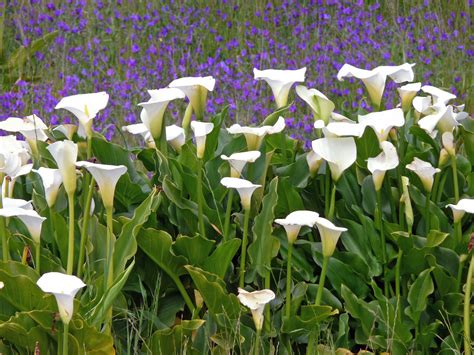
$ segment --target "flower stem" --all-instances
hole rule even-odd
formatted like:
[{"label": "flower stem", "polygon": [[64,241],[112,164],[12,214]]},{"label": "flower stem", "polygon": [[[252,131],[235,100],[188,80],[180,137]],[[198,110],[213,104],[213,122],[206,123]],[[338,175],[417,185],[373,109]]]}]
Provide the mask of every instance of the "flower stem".
[{"label": "flower stem", "polygon": [[437,193],[440,182],[441,171],[440,173],[435,174],[434,180],[431,197],[432,201],[436,203],[436,201]]},{"label": "flower stem", "polygon": [[327,269],[329,258],[329,256],[324,256],[323,259],[322,269],[320,277],[319,284],[315,301],[315,305],[318,306],[320,305],[322,297]]},{"label": "flower stem", "polygon": [[[9,253],[8,242],[7,237],[7,233],[5,223],[5,217],[0,217],[0,230],[2,241],[2,251],[3,261],[6,262],[10,259]],[[4,174],[0,172],[0,208],[3,208],[3,197],[1,192],[3,191],[3,186]]]},{"label": "flower stem", "polygon": [[[106,263],[107,263],[104,281],[105,288],[104,293],[113,286],[114,272],[113,269],[113,251],[114,247],[113,234],[113,208],[110,207],[106,209],[107,221],[107,240],[106,253],[107,251],[106,259]],[[106,328],[106,334],[111,334],[112,312],[112,305],[107,311],[105,322]]]},{"label": "flower stem", "polygon": [[230,224],[230,220],[232,205],[234,189],[229,189],[228,194],[228,198],[226,212],[225,216],[224,231],[224,241],[230,240],[229,230]]},{"label": "flower stem", "polygon": [[77,273],[78,278],[82,278],[83,267],[85,254],[86,244],[85,246],[88,233],[90,217],[91,204],[93,193],[95,182],[95,180],[92,176],[88,190],[87,196],[85,202],[85,206],[81,234],[79,255]]},{"label": "flower stem", "polygon": [[333,184],[331,192],[329,208],[327,216],[327,219],[331,221],[333,220],[335,208],[335,198],[336,188],[336,184],[334,181]]},{"label": "flower stem", "polygon": [[471,291],[472,279],[473,275],[474,265],[474,253],[471,257],[470,263],[466,280],[466,283],[464,299],[464,317],[463,321],[464,327],[464,354],[469,355],[471,354],[471,346],[470,327],[470,323]]},{"label": "flower stem", "polygon": [[65,324],[63,323],[64,328],[63,337],[63,349],[62,354],[64,355],[68,355],[68,342],[69,328],[69,324]]},{"label": "flower stem", "polygon": [[325,211],[325,215],[328,216],[329,215],[330,203],[330,184],[331,178],[330,174],[329,167],[330,166],[326,165],[325,184],[325,190],[324,194],[325,200],[325,205],[324,207]]},{"label": "flower stem", "polygon": [[459,292],[461,283],[462,274],[464,263],[464,258],[460,257],[459,260],[457,275],[455,293]]},{"label": "flower stem", "polygon": [[41,275],[40,270],[41,255],[41,251],[40,242],[36,243],[35,244],[35,259],[36,263],[35,268],[39,275]]},{"label": "flower stem", "polygon": [[188,130],[188,128],[190,124],[191,119],[193,110],[192,107],[191,103],[189,102],[187,107],[186,108],[182,122],[182,125],[183,129]]},{"label": "flower stem", "polygon": [[254,355],[258,355],[261,354],[260,349],[260,344],[261,332],[261,328],[257,328],[256,331],[256,338],[254,350]]},{"label": "flower stem", "polygon": [[174,276],[169,274],[169,275],[176,285],[186,304],[188,308],[191,312],[194,312],[195,311],[195,307],[185,288],[178,276]]},{"label": "flower stem", "polygon": [[242,288],[244,287],[245,277],[245,271],[246,253],[248,238],[248,229],[250,213],[250,208],[246,208],[244,214],[244,225],[242,245],[241,252],[240,264],[239,279],[239,287]]},{"label": "flower stem", "polygon": [[401,306],[400,285],[400,273],[401,261],[403,253],[402,249],[399,249],[397,257],[396,265],[395,270],[395,288],[397,303],[397,311],[399,319],[401,319]]},{"label": "flower stem", "polygon": [[439,203],[440,199],[441,200],[443,192],[444,192],[444,186],[448,175],[446,171],[441,178],[440,183],[438,187],[437,194],[435,201],[435,203]]},{"label": "flower stem", "polygon": [[454,203],[456,204],[459,200],[459,189],[457,171],[457,165],[456,156],[454,155],[451,160],[452,160],[452,165],[451,163],[453,176],[454,196]]},{"label": "flower stem", "polygon": [[286,298],[285,313],[286,317],[290,317],[291,311],[291,265],[292,257],[293,243],[288,243],[287,265],[287,269],[286,290]]},{"label": "flower stem", "polygon": [[376,192],[377,212],[377,216],[380,233],[380,237],[382,245],[382,255],[383,267],[384,289],[384,294],[388,299],[388,283],[386,277],[386,265],[387,261],[386,252],[386,243],[385,236],[383,228],[383,218],[382,205],[381,190],[377,190]]},{"label": "flower stem", "polygon": [[425,220],[425,233],[427,236],[430,231],[430,222],[431,218],[430,209],[431,195],[431,191],[428,191],[425,196],[425,211],[426,215]]},{"label": "flower stem", "polygon": [[67,275],[72,275],[73,271],[74,261],[74,209],[74,195],[72,194],[68,194],[69,221],[69,226],[68,233],[69,231],[68,246],[67,271]]},{"label": "flower stem", "polygon": [[[265,308],[264,326],[266,334],[270,333],[271,329],[271,320],[270,305],[266,303]],[[271,278],[270,280],[271,272],[271,266],[269,266],[269,267],[266,271],[264,282],[265,285],[265,289],[270,289],[271,285],[270,284]]]},{"label": "flower stem", "polygon": [[202,175],[203,163],[201,159],[199,159],[198,170],[197,192],[198,194],[197,199],[198,197],[198,218],[199,230],[202,237],[206,238],[205,228],[204,224],[203,213],[203,198],[202,179]]}]

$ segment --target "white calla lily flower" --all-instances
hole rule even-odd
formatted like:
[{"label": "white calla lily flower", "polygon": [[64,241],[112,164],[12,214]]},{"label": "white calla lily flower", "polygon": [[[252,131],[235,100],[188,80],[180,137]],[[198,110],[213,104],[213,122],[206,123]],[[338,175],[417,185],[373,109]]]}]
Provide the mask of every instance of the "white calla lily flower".
[{"label": "white calla lily flower", "polygon": [[413,81],[414,77],[413,69],[412,68],[415,64],[405,63],[398,66],[380,66],[370,70],[361,69],[348,64],[344,64],[339,71],[337,75],[338,80],[341,81],[345,78],[355,77],[363,81],[369,94],[372,103],[378,107],[380,107],[382,97],[385,87],[386,79],[388,75],[395,83],[409,82]]},{"label": "white calla lily flower", "polygon": [[231,176],[236,178],[240,177],[243,169],[247,163],[252,163],[256,161],[261,155],[260,151],[249,151],[245,152],[233,153],[231,156],[221,155],[221,159],[229,162],[231,169]]},{"label": "white calla lily flower", "polygon": [[292,85],[297,82],[304,82],[305,79],[306,67],[296,70],[278,70],[274,69],[260,70],[255,68],[253,69],[254,75],[254,80],[263,80],[267,82],[270,86],[276,102],[278,108],[282,107],[286,105],[288,100],[289,91]]},{"label": "white calla lily flower", "polygon": [[83,167],[87,169],[91,174],[94,178],[98,185],[104,206],[106,209],[113,208],[115,189],[117,183],[121,176],[127,172],[127,167],[123,165],[114,165],[98,164],[85,161],[80,161],[76,163],[76,167]]},{"label": "white calla lily flower", "polygon": [[400,203],[404,204],[404,212],[406,220],[406,224],[408,225],[410,232],[414,222],[413,207],[412,209],[411,199],[409,193],[409,178],[405,176],[401,176],[402,186],[402,194],[400,199]]},{"label": "white calla lily flower", "polygon": [[336,183],[338,181],[344,171],[352,165],[356,160],[356,146],[354,138],[350,137],[336,138],[331,137],[329,138],[323,138],[312,141],[312,147],[316,154],[322,157],[329,164],[332,178]]},{"label": "white calla lily flower", "polygon": [[313,150],[310,150],[306,155],[306,159],[309,169],[311,176],[315,176],[323,162],[324,162],[323,158],[319,155]]},{"label": "white calla lily flower", "polygon": [[341,233],[347,231],[347,229],[342,227],[337,227],[330,221],[326,219],[321,217],[317,217],[315,223],[318,229],[321,238],[322,246],[322,252],[324,257],[328,257],[332,256],[335,251],[336,245],[340,237]]},{"label": "white calla lily flower", "polygon": [[456,149],[454,141],[454,137],[453,133],[448,131],[442,134],[442,144],[444,148],[451,157],[454,157],[456,154]]},{"label": "white calla lily flower", "polygon": [[0,290],[4,288],[4,282],[0,282]]},{"label": "white calla lily flower", "polygon": [[59,169],[54,169],[41,167],[37,170],[33,169],[32,171],[40,175],[43,185],[45,193],[45,197],[48,205],[50,208],[53,207],[56,201],[58,192],[60,187],[62,183],[62,177]]},{"label": "white calla lily flower", "polygon": [[171,125],[166,127],[166,138],[167,142],[171,145],[174,150],[179,153],[181,151],[181,147],[185,144],[185,131],[183,128],[176,125]]},{"label": "white calla lily flower", "polygon": [[275,297],[274,292],[268,289],[261,290],[250,292],[238,287],[238,298],[240,302],[251,310],[253,319],[257,330],[261,330],[263,325],[264,316],[263,315],[265,305],[272,301]]},{"label": "white calla lily flower", "polygon": [[80,289],[86,286],[81,279],[75,276],[56,272],[51,272],[43,274],[38,280],[37,284],[43,292],[52,294],[55,296],[58,306],[60,316],[64,324],[68,324],[72,318],[74,309],[74,297]]},{"label": "white calla lily flower", "polygon": [[240,178],[226,177],[221,179],[221,184],[228,188],[233,188],[237,190],[240,196],[242,206],[244,210],[250,209],[251,205],[251,199],[253,192],[258,188],[262,186],[260,185],[251,183],[250,181]]},{"label": "white calla lily flower", "polygon": [[163,117],[166,109],[170,101],[177,99],[181,99],[185,97],[185,94],[181,90],[174,88],[165,88],[157,90],[148,90],[148,92],[151,97],[149,101],[137,104],[143,108],[140,114],[140,118],[143,123],[156,141],[159,139],[162,133],[163,125]]},{"label": "white calla lily flower", "polygon": [[28,209],[21,208],[15,207],[11,207],[7,208],[0,208],[0,216],[9,218],[10,217],[16,217],[20,219],[24,223],[28,230],[32,238],[35,243],[40,243],[41,230],[43,221],[47,219],[39,215],[36,211]]},{"label": "white calla lily flower", "polygon": [[312,228],[316,222],[316,220],[320,215],[316,212],[305,210],[299,210],[290,213],[286,218],[282,219],[275,219],[275,223],[282,225],[285,229],[289,243],[293,244],[296,240],[302,226],[307,226]]},{"label": "white calla lily flower", "polygon": [[460,125],[459,121],[466,119],[468,116],[468,112],[456,112],[452,105],[448,105],[446,111],[442,117],[438,120],[437,127],[441,133],[447,132],[452,132],[456,127]]},{"label": "white calla lily flower", "polygon": [[335,108],[335,104],[330,100],[321,92],[315,89],[308,89],[307,87],[300,85],[296,86],[296,91],[297,95],[307,103],[310,107],[314,115],[315,119],[319,119],[323,120],[326,124],[328,123],[331,115]]},{"label": "white calla lily flower", "polygon": [[239,124],[234,124],[226,130],[231,134],[244,134],[247,143],[247,147],[249,151],[254,150],[259,150],[260,147],[263,140],[266,135],[274,134],[282,132],[285,127],[285,122],[284,118],[280,116],[274,125],[272,126],[267,125],[259,127],[240,126]]},{"label": "white calla lily flower", "polygon": [[344,121],[339,122],[331,122],[325,127],[322,130],[325,137],[349,137],[351,136],[356,137],[360,137],[364,134],[365,126],[356,122],[349,123]]},{"label": "white calla lily flower", "polygon": [[76,125],[72,124],[63,124],[54,128],[53,131],[57,131],[62,133],[68,140],[72,140],[74,133],[76,133],[78,131],[78,127]]},{"label": "white calla lily flower", "polygon": [[18,141],[15,136],[10,135],[6,136],[0,136],[0,174],[3,174],[12,177],[16,176],[20,170],[26,163],[29,160],[30,156],[26,147],[27,146],[26,142],[22,141]]},{"label": "white calla lily flower", "polygon": [[358,120],[359,124],[365,127],[369,126],[373,129],[377,136],[380,142],[382,142],[386,140],[390,131],[394,127],[400,127],[404,125],[405,121],[403,111],[399,108],[377,112],[370,113],[365,115],[359,115]]},{"label": "white calla lily flower", "polygon": [[4,209],[17,208],[21,208],[27,210],[33,210],[32,201],[27,201],[22,199],[8,198],[4,197],[2,201],[3,207]]},{"label": "white calla lily flower", "polygon": [[44,141],[48,139],[47,135],[43,131],[48,128],[40,118],[34,114],[33,115],[27,116],[23,118],[14,117],[10,117],[5,120],[0,122],[0,129],[10,132],[18,132],[22,134],[27,140],[33,142],[37,140]]},{"label": "white calla lily flower", "polygon": [[393,144],[387,141],[385,141],[380,144],[383,151],[377,156],[367,160],[367,168],[372,174],[376,192],[381,189],[384,178],[386,171],[396,168],[399,164],[399,160],[398,155],[396,149]]},{"label": "white calla lily flower", "polygon": [[421,180],[424,187],[427,192],[431,192],[433,186],[434,178],[435,174],[441,171],[439,168],[434,168],[431,163],[427,162],[415,157],[411,163],[406,166],[406,168],[414,172]]},{"label": "white calla lily flower", "polygon": [[92,120],[97,116],[98,112],[106,107],[110,96],[105,92],[98,92],[96,93],[81,94],[69,96],[62,98],[55,108],[56,109],[66,109],[77,117],[81,126],[84,130],[87,137],[92,137]]},{"label": "white calla lily flower", "polygon": [[460,221],[466,212],[467,213],[473,214],[474,212],[474,199],[468,199],[466,198],[464,199],[459,200],[457,204],[450,204],[446,205],[446,207],[450,207],[452,209],[454,221],[456,223]]},{"label": "white calla lily flower", "polygon": [[427,85],[421,87],[421,90],[426,93],[430,95],[433,99],[433,104],[435,105],[440,103],[444,105],[445,105],[451,100],[455,99],[456,95],[453,94],[433,86]]},{"label": "white calla lily flower", "polygon": [[417,83],[413,83],[407,84],[396,89],[399,93],[401,100],[401,105],[404,112],[408,112],[412,104],[413,100],[417,94],[421,89],[421,84],[422,83],[418,82]]},{"label": "white calla lily flower", "polygon": [[431,113],[432,111],[432,101],[431,97],[427,97],[417,96],[413,98],[412,105],[414,107],[417,118],[420,118],[421,115],[425,115]]},{"label": "white calla lily flower", "polygon": [[78,150],[77,144],[71,141],[66,140],[56,142],[48,146],[47,148],[55,160],[62,178],[64,187],[67,194],[70,195],[74,194],[76,187],[76,168],[75,164],[77,160]]},{"label": "white calla lily flower", "polygon": [[214,128],[214,124],[212,123],[196,121],[191,121],[191,128],[193,131],[195,137],[196,147],[196,153],[198,158],[201,159],[204,157],[206,142],[207,135],[211,133]]},{"label": "white calla lily flower", "polygon": [[191,104],[197,120],[201,120],[203,118],[205,109],[208,92],[212,92],[214,89],[216,80],[211,76],[204,77],[185,77],[173,80],[169,85],[170,88],[176,88],[181,90],[189,100]]},{"label": "white calla lily flower", "polygon": [[447,107],[443,104],[437,104],[430,107],[431,113],[425,116],[418,121],[418,125],[429,134],[431,135],[435,134],[435,129],[441,119],[447,112]]}]

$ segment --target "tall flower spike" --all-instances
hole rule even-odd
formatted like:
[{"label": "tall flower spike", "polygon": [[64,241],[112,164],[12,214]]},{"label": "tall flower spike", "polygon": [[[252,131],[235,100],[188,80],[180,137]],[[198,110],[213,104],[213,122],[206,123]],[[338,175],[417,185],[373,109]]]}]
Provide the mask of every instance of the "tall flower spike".
[{"label": "tall flower spike", "polygon": [[80,289],[86,286],[78,277],[55,272],[44,273],[38,280],[37,284],[42,290],[44,292],[53,294],[55,296],[58,306],[60,316],[64,324],[68,324],[72,318],[73,314],[73,304],[75,296]]},{"label": "tall flower spike", "polygon": [[368,126],[372,128],[376,134],[380,142],[382,142],[386,140],[390,131],[394,127],[399,127],[403,126],[405,122],[404,115],[402,110],[398,108],[384,111],[370,113],[366,115],[359,115],[358,120],[359,124],[366,127]]},{"label": "tall flower spike", "polygon": [[215,125],[212,123],[196,121],[191,121],[191,128],[194,133],[196,144],[196,153],[198,158],[201,159],[204,157],[206,142],[207,135],[211,133]]},{"label": "tall flower spike", "polygon": [[69,111],[77,117],[86,134],[88,137],[92,136],[92,120],[97,116],[98,112],[106,107],[110,96],[105,92],[98,92],[96,93],[82,94],[65,97],[56,105],[55,109],[65,109]]},{"label": "tall flower spike", "polygon": [[85,167],[92,175],[97,182],[104,206],[106,209],[114,207],[113,206],[115,190],[116,185],[121,176],[127,172],[127,167],[123,165],[116,166],[114,165],[97,164],[85,161],[80,161],[76,163],[76,167]]},{"label": "tall flower spike", "polygon": [[332,178],[336,183],[338,181],[344,171],[352,165],[356,160],[356,146],[354,138],[350,137],[346,137],[342,138],[323,138],[312,141],[312,147],[315,153],[322,157],[329,164]]},{"label": "tall flower spike", "polygon": [[163,127],[163,117],[166,109],[170,101],[185,97],[183,91],[175,88],[165,88],[157,90],[149,90],[148,92],[151,97],[149,101],[137,104],[143,108],[140,114],[140,119],[149,131],[156,142],[158,141],[161,136]]},{"label": "tall flower spike", "polygon": [[173,80],[169,85],[170,88],[177,88],[181,90],[186,96],[189,100],[191,104],[197,120],[202,120],[204,113],[206,105],[206,101],[208,92],[212,92],[214,89],[216,80],[211,76],[204,77],[185,77]]},{"label": "tall flower spike", "polygon": [[411,163],[406,166],[406,168],[414,172],[420,179],[424,187],[427,192],[431,192],[433,186],[434,178],[434,174],[435,174],[441,171],[439,168],[435,168],[428,162],[422,160],[416,157]]},{"label": "tall flower spike", "polygon": [[302,210],[291,212],[285,219],[275,219],[275,223],[282,225],[285,229],[289,243],[293,244],[296,240],[302,226],[307,226],[311,228],[314,226],[319,215],[318,213],[312,211]]},{"label": "tall flower spike", "polygon": [[229,177],[221,178],[221,184],[228,188],[233,188],[237,190],[240,196],[243,209],[246,210],[250,209],[251,203],[251,199],[253,192],[258,188],[262,186],[260,185],[254,184],[247,180],[238,178]]},{"label": "tall flower spike", "polygon": [[415,78],[412,67],[416,64],[405,63],[399,66],[380,66],[370,70],[360,69],[348,64],[344,64],[339,71],[337,75],[338,80],[341,81],[345,78],[355,77],[362,80],[368,91],[372,103],[378,107],[380,107],[382,96],[385,88],[386,78],[388,75],[395,83],[401,83],[406,81],[411,82]]},{"label": "tall flower spike", "polygon": [[48,150],[51,154],[56,162],[60,173],[62,177],[64,187],[68,195],[74,194],[76,187],[76,169],[75,164],[77,160],[78,150],[77,144],[71,141],[59,141],[52,144],[47,147]]},{"label": "tall flower spike", "polygon": [[240,177],[243,169],[247,163],[252,163],[256,161],[261,155],[260,151],[248,151],[246,152],[241,152],[232,154],[231,156],[221,155],[221,159],[228,161],[231,169],[231,177],[238,178]]},{"label": "tall flower spike", "polygon": [[253,69],[254,75],[254,79],[259,80],[263,80],[267,82],[270,86],[274,96],[278,108],[282,107],[286,105],[288,100],[289,91],[292,85],[297,82],[304,82],[305,79],[306,67],[296,70],[274,70],[276,69],[259,70],[255,68]]},{"label": "tall flower spike", "polygon": [[7,217],[16,217],[20,219],[26,226],[31,237],[35,243],[40,243],[40,239],[42,226],[43,221],[47,218],[40,216],[35,210],[26,209],[15,207],[8,208],[0,208],[0,216]]},{"label": "tall flower spike", "polygon": [[322,245],[322,252],[324,257],[328,257],[332,256],[335,250],[338,241],[340,237],[341,233],[347,231],[347,229],[342,227],[337,227],[330,221],[326,219],[321,217],[317,217],[315,223],[319,231],[321,239]]},{"label": "tall flower spike", "polygon": [[273,300],[275,296],[274,292],[268,289],[261,290],[257,291],[249,292],[241,288],[238,288],[239,295],[237,296],[242,304],[247,307],[251,310],[253,319],[257,330],[261,330],[262,329],[264,317],[263,316],[263,312],[266,304]]},{"label": "tall flower spike", "polygon": [[273,134],[280,133],[285,127],[285,122],[284,118],[280,116],[275,124],[272,126],[264,125],[266,126],[256,127],[241,126],[238,124],[234,124],[226,130],[231,134],[244,134],[247,144],[248,150],[259,150],[261,144],[264,138],[268,134]]},{"label": "tall flower spike", "polygon": [[472,214],[474,213],[474,199],[460,199],[456,205],[452,204],[449,204],[445,207],[449,207],[451,208],[453,213],[454,223],[455,223],[459,222],[466,212]]},{"label": "tall flower spike", "polygon": [[380,190],[383,182],[386,171],[393,169],[397,167],[399,163],[399,161],[396,149],[391,142],[385,141],[380,144],[383,151],[377,156],[373,158],[369,158],[367,162],[367,168],[372,174],[373,179],[376,191]]},{"label": "tall flower spike", "polygon": [[296,91],[297,95],[307,103],[310,107],[316,120],[321,119],[328,125],[331,114],[334,110],[335,106],[333,102],[327,98],[324,94],[319,91],[315,89],[309,89],[302,85],[296,86]]},{"label": "tall flower spike", "polygon": [[39,175],[40,175],[44,188],[46,201],[49,208],[53,207],[56,201],[57,195],[60,187],[62,183],[62,177],[60,172],[58,169],[54,169],[41,167],[36,170],[31,170]]}]

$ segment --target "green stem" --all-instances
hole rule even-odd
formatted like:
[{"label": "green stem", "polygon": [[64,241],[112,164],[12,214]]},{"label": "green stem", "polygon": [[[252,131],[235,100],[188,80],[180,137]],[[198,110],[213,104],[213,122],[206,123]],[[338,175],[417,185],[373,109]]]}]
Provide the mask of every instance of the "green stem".
[{"label": "green stem", "polygon": [[386,276],[387,261],[386,252],[386,243],[385,236],[383,228],[383,219],[382,204],[381,191],[380,189],[376,191],[377,213],[377,217],[380,233],[380,237],[382,245],[382,254],[383,268],[384,290],[384,294],[388,299],[388,282]]},{"label": "green stem", "polygon": [[454,227],[455,231],[454,230],[455,236],[455,242],[459,245],[463,244],[462,243],[462,231],[461,220],[457,221],[459,222],[454,223]]},{"label": "green stem", "polygon": [[80,246],[78,263],[77,274],[78,278],[82,278],[83,267],[85,254],[86,245],[86,241],[89,227],[90,215],[91,203],[95,184],[95,180],[92,176],[88,190],[87,196],[85,202],[85,207],[84,211],[82,228],[81,233]]},{"label": "green stem", "polygon": [[232,206],[234,190],[233,189],[229,189],[228,194],[227,206],[226,210],[224,226],[224,241],[230,240],[229,229],[230,225],[230,221]]},{"label": "green stem", "polygon": [[186,304],[188,308],[192,313],[195,311],[195,307],[184,286],[178,276],[177,276],[173,274],[168,274],[176,285]]},{"label": "green stem", "polygon": [[[265,307],[264,328],[266,333],[269,334],[271,331],[271,320],[270,305],[266,303]],[[271,266],[268,266],[270,267],[266,270],[265,277],[264,281],[265,289],[270,289],[271,285],[270,280],[271,282]]]},{"label": "green stem", "polygon": [[[114,248],[113,233],[113,208],[110,207],[106,209],[107,229],[106,262],[107,265],[105,274],[106,278],[104,281],[105,287],[104,293],[113,286],[114,273],[113,266],[113,252]],[[105,324],[106,334],[111,334],[112,314],[112,305],[107,311],[106,315]]]},{"label": "green stem", "polygon": [[333,182],[333,184],[331,192],[329,208],[327,216],[327,219],[331,221],[333,220],[335,208],[335,202],[336,186],[336,182]]},{"label": "green stem", "polygon": [[261,328],[257,328],[259,329],[256,329],[256,338],[254,350],[254,355],[259,355],[261,354],[260,349],[260,344],[261,332]]},{"label": "green stem", "polygon": [[425,220],[425,233],[427,236],[429,232],[431,227],[430,226],[430,222],[431,218],[430,209],[431,195],[431,191],[427,191],[425,197],[425,211],[426,215]]},{"label": "green stem", "polygon": [[192,107],[191,103],[189,102],[184,114],[184,116],[182,122],[182,127],[187,131],[190,124],[191,119],[193,110]]},{"label": "green stem", "polygon": [[286,317],[290,317],[291,311],[291,265],[292,257],[293,243],[288,243],[287,265],[287,269],[286,290],[286,300],[285,313]]},{"label": "green stem", "polygon": [[401,304],[400,283],[400,273],[401,261],[403,253],[402,249],[399,249],[397,257],[397,259],[395,271],[395,288],[397,303],[397,311],[399,319],[401,319]]},{"label": "green stem", "polygon": [[246,208],[244,214],[244,225],[242,245],[241,252],[240,264],[239,279],[239,287],[242,288],[244,287],[245,277],[246,252],[248,239],[248,229],[250,213],[250,208]]},{"label": "green stem", "polygon": [[62,351],[63,355],[68,355],[68,342],[69,328],[69,324],[63,324],[64,328],[63,337],[63,347]]},{"label": "green stem", "polygon": [[456,156],[453,156],[451,160],[452,160],[452,165],[451,163],[453,176],[454,194],[454,203],[456,204],[459,200],[459,189],[457,171],[457,167]]},{"label": "green stem", "polygon": [[205,228],[204,224],[203,213],[203,198],[202,179],[202,175],[203,163],[201,159],[199,159],[198,170],[197,192],[198,194],[197,199],[198,197],[198,220],[200,233],[202,237],[206,238]]},{"label": "green stem", "polygon": [[320,277],[319,284],[315,301],[315,305],[318,306],[320,305],[322,297],[327,269],[329,258],[329,256],[324,256],[323,259],[322,269]]},{"label": "green stem", "polygon": [[74,195],[72,194],[68,194],[69,221],[69,226],[68,233],[69,231],[68,246],[67,271],[67,275],[72,275],[73,271],[74,261],[74,241],[75,243],[74,236]]},{"label": "green stem", "polygon": [[435,174],[433,186],[432,191],[431,198],[433,202],[436,202],[437,193],[440,182],[440,180],[441,172]]},{"label": "green stem", "polygon": [[330,173],[329,166],[330,165],[326,164],[325,184],[325,190],[324,194],[325,200],[325,207],[324,205],[325,212],[325,216],[328,216],[329,212],[330,204],[330,184],[331,178]]},{"label": "green stem", "polygon": [[41,275],[40,270],[41,255],[41,251],[40,242],[36,243],[35,244],[35,253],[36,253],[35,257],[36,263],[35,268],[39,275]]},{"label": "green stem", "polygon": [[471,257],[470,263],[466,280],[466,283],[464,299],[464,317],[463,321],[464,327],[464,354],[469,355],[471,354],[471,344],[470,327],[470,323],[471,291],[472,281],[474,266],[474,253]]},{"label": "green stem", "polygon": [[53,206],[52,206],[48,208],[48,213],[47,220],[48,218],[49,227],[51,231],[52,235],[52,250],[54,255],[58,255],[57,244],[56,232],[54,226]]},{"label": "green stem", "polygon": [[[0,230],[2,241],[2,251],[3,261],[6,262],[10,259],[9,253],[8,242],[7,237],[7,233],[5,223],[5,217],[0,217]],[[3,191],[3,186],[4,174],[0,172],[0,208],[3,208],[3,199],[1,191]]]},{"label": "green stem", "polygon": [[455,292],[459,292],[460,290],[461,281],[463,268],[464,260],[463,258],[459,258],[459,261],[457,275]]},{"label": "green stem", "polygon": [[440,183],[438,187],[437,194],[435,202],[437,203],[441,200],[443,192],[444,192],[444,186],[448,175],[446,171],[441,178]]}]

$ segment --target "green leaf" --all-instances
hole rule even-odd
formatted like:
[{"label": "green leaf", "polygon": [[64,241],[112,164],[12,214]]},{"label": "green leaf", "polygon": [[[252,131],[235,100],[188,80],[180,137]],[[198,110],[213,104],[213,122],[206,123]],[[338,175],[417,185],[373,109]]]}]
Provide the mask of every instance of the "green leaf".
[{"label": "green leaf", "polygon": [[218,152],[216,154],[216,148],[217,148],[222,124],[226,119],[228,115],[228,110],[229,106],[227,104],[223,110],[212,118],[211,121],[214,125],[214,127],[210,134],[207,135],[206,139],[206,143],[204,160],[207,161],[215,157]]},{"label": "green leaf", "polygon": [[217,275],[223,279],[231,263],[233,258],[239,249],[241,243],[241,239],[233,239],[228,241],[220,243],[214,252],[210,256],[206,258],[202,267],[206,271],[213,273]]},{"label": "green leaf", "polygon": [[345,302],[344,306],[348,313],[354,318],[360,321],[361,327],[364,334],[368,339],[373,331],[375,325],[376,315],[376,309],[372,306],[356,296],[349,288],[342,284],[341,289],[341,295]]},{"label": "green leaf", "polygon": [[409,131],[412,135],[416,137],[421,141],[430,145],[436,151],[435,156],[439,155],[440,148],[438,143],[424,130],[419,126],[418,125],[414,125],[410,127]]},{"label": "green leaf", "polygon": [[431,230],[428,235],[427,237],[426,246],[428,248],[432,248],[441,245],[445,239],[449,236],[449,233],[445,233],[435,230]]},{"label": "green leaf", "polygon": [[185,236],[179,235],[174,244],[173,248],[177,255],[181,255],[187,258],[188,262],[194,266],[198,266],[202,264],[206,259],[213,247],[215,242],[207,239],[199,235],[192,237]]},{"label": "green leaf", "polygon": [[434,292],[434,285],[430,274],[433,268],[429,268],[420,273],[413,284],[409,287],[408,298],[408,303],[411,305],[405,309],[405,313],[417,324],[419,321],[421,313],[426,309],[427,304],[428,300],[428,296]]},{"label": "green leaf", "polygon": [[374,130],[370,128],[366,128],[361,138],[356,140],[357,154],[357,158],[356,162],[359,167],[366,168],[367,166],[367,159],[373,157],[377,156],[381,150],[379,146],[379,142]]},{"label": "green leaf", "polygon": [[192,343],[192,335],[206,322],[203,320],[184,320],[179,324],[170,329],[159,330],[153,333],[148,342],[148,349],[151,354],[162,355],[185,353],[187,353],[186,350],[189,351],[190,345],[188,344]]},{"label": "green leaf", "polygon": [[291,334],[293,337],[298,336],[312,332],[318,330],[320,326],[320,323],[330,317],[339,313],[339,311],[329,306],[322,306],[308,305],[302,307],[301,311],[301,315],[293,315],[290,317],[284,317],[283,319],[282,332]]},{"label": "green leaf", "polygon": [[287,105],[278,109],[266,117],[263,121],[261,125],[261,126],[268,125],[273,125],[277,122],[278,118],[284,114],[285,112],[289,110],[289,109],[293,104],[293,102],[292,102]]}]

